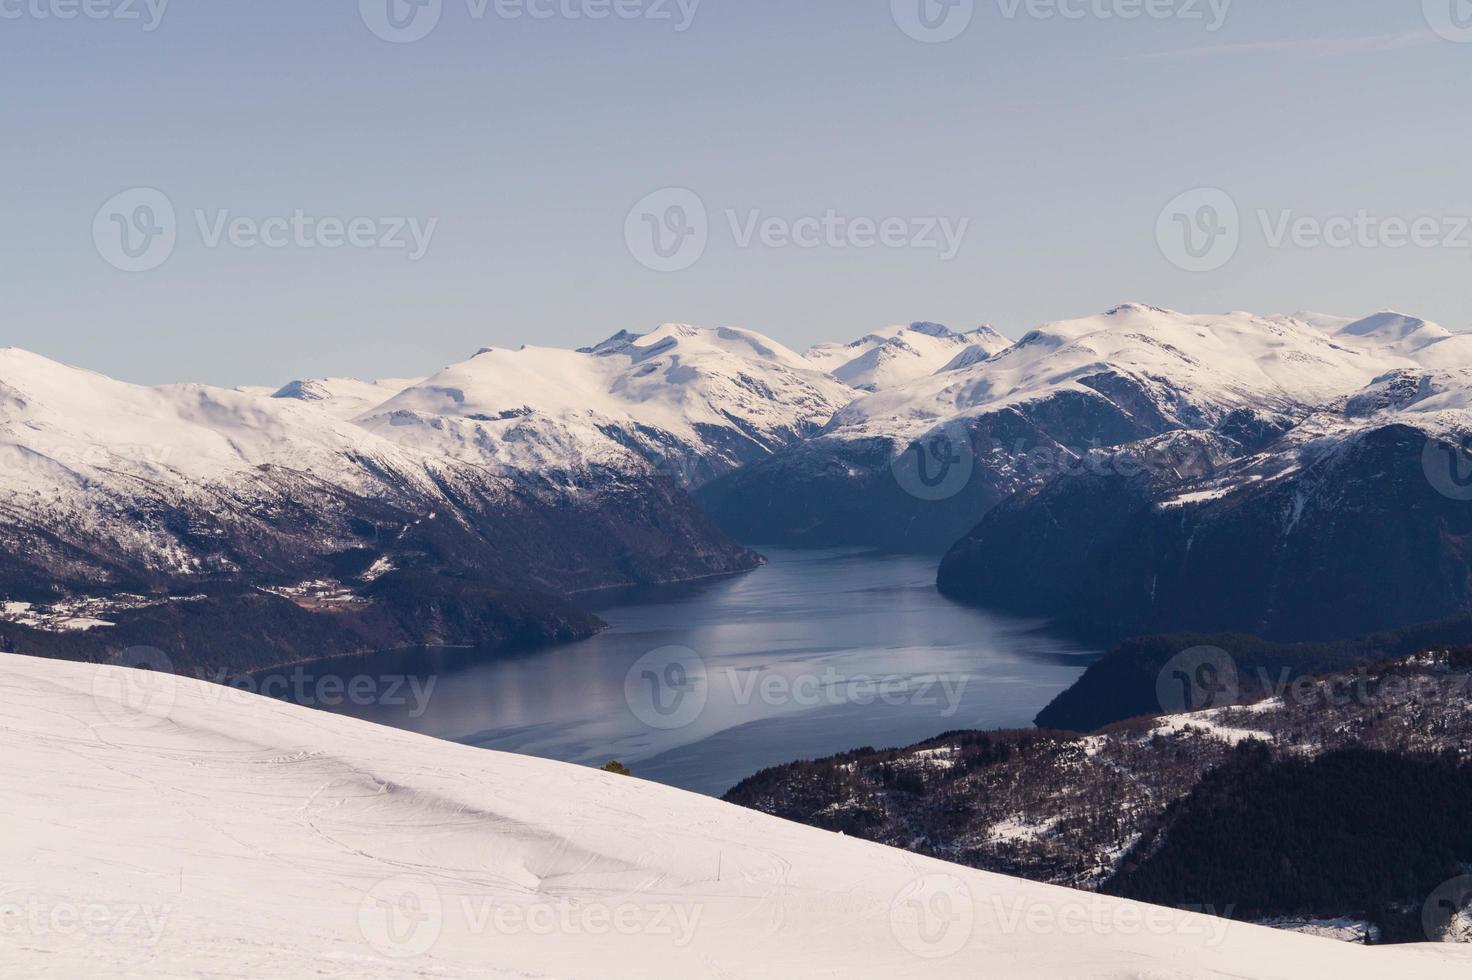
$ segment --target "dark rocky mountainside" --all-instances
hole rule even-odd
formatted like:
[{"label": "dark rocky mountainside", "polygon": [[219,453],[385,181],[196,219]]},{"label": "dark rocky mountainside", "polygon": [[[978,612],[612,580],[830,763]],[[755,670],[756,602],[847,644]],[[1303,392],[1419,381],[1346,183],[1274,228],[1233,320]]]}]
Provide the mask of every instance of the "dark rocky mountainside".
[{"label": "dark rocky mountainside", "polygon": [[[0,638],[16,651],[103,660],[135,646],[154,646],[181,664],[238,670],[417,643],[500,647],[587,636],[599,623],[574,608],[569,597],[585,591],[683,581],[739,572],[760,565],[761,557],[730,540],[692,503],[681,481],[592,430],[576,406],[630,366],[618,354],[596,359],[567,353],[587,373],[585,391],[551,392],[543,374],[521,379],[521,394],[550,396],[549,413],[489,415],[477,410],[518,395],[488,357],[472,358],[480,388],[329,379],[291,384],[273,394],[196,385],[136,386],[15,349],[0,350]],[[797,366],[770,365],[792,404],[777,412],[739,382],[772,358],[755,338],[683,331],[687,359],[640,377],[639,404],[682,396],[692,414],[762,410],[756,449],[796,436],[837,383]],[[395,410],[361,421],[361,414],[395,398]]]},{"label": "dark rocky mountainside", "polygon": [[[1344,641],[1288,644],[1271,642],[1247,635],[1183,633],[1138,637],[1121,642],[1089,666],[1081,678],[1055,698],[1035,719],[1039,727],[1089,733],[1114,723],[1171,710],[1218,706],[1238,697],[1250,700],[1275,694],[1285,685],[1306,678],[1381,662],[1435,647],[1457,647],[1472,644],[1472,617],[1460,617]],[[1222,691],[1230,690],[1232,696],[1224,701],[1220,692],[1195,685],[1186,695],[1172,689],[1167,695],[1171,703],[1162,705],[1161,679],[1169,663],[1187,656],[1189,651],[1219,651],[1230,674],[1216,680]],[[1215,659],[1210,655],[1200,659],[1204,664]]]},{"label": "dark rocky mountainside", "polygon": [[[1275,479],[1247,480],[1194,496],[1178,487],[1163,491],[1146,478],[1116,476],[1058,479],[1038,494],[1016,497],[992,512],[948,553],[937,577],[942,591],[953,597],[1015,612],[1057,617],[1061,624],[1103,639],[1178,630],[1247,632],[1277,640],[1327,640],[1401,627],[1472,611],[1472,508],[1434,487],[1423,466],[1428,436],[1408,426],[1395,424],[1356,433],[1305,465]],[[1295,454],[1291,446],[1266,451]]]},{"label": "dark rocky mountainside", "polygon": [[1089,736],[1052,732],[956,732],[905,749],[863,749],[822,760],[793,763],[756,774],[731,790],[725,799],[779,816],[984,869],[1095,891],[1100,890],[1261,920],[1348,921],[1352,939],[1377,930],[1386,940],[1427,939],[1416,926],[1428,897],[1472,863],[1472,840],[1458,814],[1472,788],[1472,653],[1463,648],[1302,681],[1259,703],[1131,721]]},{"label": "dark rocky mountainside", "polygon": [[[297,474],[274,472],[258,478],[273,485],[272,496],[238,508],[224,490],[202,502],[196,495],[150,512],[120,515],[120,524],[108,527],[41,527],[21,521],[1,526],[0,593],[29,610],[16,621],[0,622],[0,642],[12,651],[75,659],[106,660],[135,645],[159,648],[178,664],[234,672],[359,652],[438,644],[496,648],[553,643],[592,635],[600,625],[567,598],[576,592],[683,580],[739,572],[759,565],[759,556],[730,542],[668,478],[597,475],[583,494],[553,493],[534,484],[442,471],[436,497],[415,501],[406,487],[398,498],[361,498]],[[117,532],[168,537],[178,563],[160,568],[156,550],[119,549],[111,536]],[[66,628],[80,618],[101,624],[89,629]]]},{"label": "dark rocky mountainside", "polygon": [[[834,434],[799,443],[697,489],[696,501],[737,540],[796,547],[866,546],[906,552],[941,554],[1003,500],[1045,485],[1055,466],[1076,464],[1088,450],[1078,448],[1126,446],[1170,430],[1173,426],[1141,401],[1138,388],[1122,379],[1108,385],[1097,379],[1101,391],[1061,391],[1048,398],[982,415],[947,428],[946,437],[966,459],[966,474],[931,497],[895,475],[896,461],[911,444],[887,437],[842,438]],[[1195,454],[1160,461],[1174,473],[1179,466],[1194,467]]]},{"label": "dark rocky mountainside", "polygon": [[153,494],[146,507],[113,498],[104,487],[93,490],[90,504],[112,520],[40,523],[23,514],[0,515],[0,592],[14,600],[41,602],[76,594],[165,591],[210,582],[246,581],[264,586],[360,576],[375,564],[472,576],[504,587],[564,593],[692,578],[753,568],[759,560],[746,549],[731,543],[670,479],[592,471],[580,486],[551,488],[542,480],[512,480],[464,466],[437,468],[433,488],[387,477],[369,496],[308,475],[276,467],[253,474],[249,482],[198,486],[187,495]]},{"label": "dark rocky mountainside", "polygon": [[1462,939],[1462,916],[1472,912],[1459,893],[1441,931],[1437,893],[1458,880],[1472,853],[1472,826],[1462,817],[1472,805],[1472,767],[1460,753],[1406,754],[1350,748],[1307,759],[1277,754],[1261,742],[1248,742],[1211,771],[1144,836],[1101,891],[1167,907],[1189,905],[1200,895],[1229,896],[1233,916],[1250,920],[1301,918],[1364,920],[1364,934],[1384,943]]},{"label": "dark rocky mountainside", "polygon": [[111,626],[83,631],[42,629],[15,623],[0,623],[0,651],[91,662],[139,662],[157,670],[164,665],[191,676],[226,679],[270,668],[366,653],[422,647],[472,647],[503,650],[526,649],[586,638],[601,629],[601,621],[557,596],[538,592],[506,592],[478,582],[394,571],[357,596],[333,595],[326,602],[309,597],[289,597],[247,586],[216,584],[189,595],[138,598],[136,606],[107,611]]}]

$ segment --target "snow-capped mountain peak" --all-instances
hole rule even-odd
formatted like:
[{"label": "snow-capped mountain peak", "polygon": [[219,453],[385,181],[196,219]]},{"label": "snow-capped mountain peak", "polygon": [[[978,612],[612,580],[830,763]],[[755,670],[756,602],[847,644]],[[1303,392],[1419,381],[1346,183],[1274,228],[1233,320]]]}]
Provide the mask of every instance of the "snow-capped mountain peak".
[{"label": "snow-capped mountain peak", "polygon": [[1348,324],[1338,331],[1338,336],[1360,338],[1385,347],[1408,351],[1415,351],[1443,341],[1453,336],[1450,330],[1422,319],[1394,312],[1382,312]]},{"label": "snow-capped mountain peak", "polygon": [[938,338],[954,336],[950,328],[942,324],[926,321],[920,321],[909,324],[908,331]]},{"label": "snow-capped mountain peak", "polygon": [[665,324],[644,335],[625,331],[582,351],[527,346],[517,351],[496,349],[447,368],[360,416],[359,423],[391,440],[492,468],[528,472],[574,472],[589,466],[665,469],[689,486],[768,453],[822,426],[853,394],[843,385],[824,375],[794,352],[754,331],[732,328],[707,329],[684,324]]},{"label": "snow-capped mountain peak", "polygon": [[[1428,326],[1428,321],[1393,311],[1384,311],[1349,323],[1338,332],[1344,334],[1366,337],[1374,337],[1386,342],[1395,343],[1403,341]],[[1449,332],[1438,329],[1444,335]]]},{"label": "snow-capped mountain peak", "polygon": [[1366,349],[1381,355],[1388,353],[1407,359],[1422,367],[1440,370],[1454,370],[1472,364],[1472,336],[1454,333],[1441,325],[1419,318],[1392,311],[1386,311],[1344,324],[1333,335],[1337,342],[1361,349]]},{"label": "snow-capped mountain peak", "polygon": [[1106,311],[1103,316],[1108,317],[1145,314],[1177,315],[1173,311],[1163,308],[1135,302],[1127,302],[1114,307]]},{"label": "snow-capped mountain peak", "polygon": [[1465,347],[1472,339],[1454,336],[1433,325],[1388,314],[1332,333],[1300,318],[1247,314],[1195,315],[1128,303],[1097,316],[1045,324],[989,358],[976,352],[957,358],[947,369],[879,390],[850,404],[835,419],[833,431],[906,436],[951,417],[978,415],[1072,389],[1089,398],[1099,398],[1095,376],[1121,377],[1129,387],[1144,392],[1164,416],[1190,428],[1239,408],[1302,413],[1350,396],[1382,375],[1401,368],[1440,368],[1446,359],[1472,364]]},{"label": "snow-capped mountain peak", "polygon": [[958,354],[952,360],[942,367],[938,373],[957,371],[975,365],[991,358],[998,352],[980,344],[971,344]]},{"label": "snow-capped mountain peak", "polygon": [[986,326],[961,335],[940,324],[918,322],[910,325],[886,328],[849,343],[819,345],[809,350],[806,356],[808,361],[853,388],[870,391],[885,390],[949,368],[971,347],[978,347],[989,355],[1010,345],[1009,341]]},{"label": "snow-capped mountain peak", "polygon": [[364,381],[353,378],[298,379],[290,382],[274,392],[271,397],[312,403],[337,418],[349,420],[384,402],[406,388],[416,384],[423,379],[385,379],[374,381]]},{"label": "snow-capped mountain peak", "polygon": [[[146,474],[150,480],[215,480],[263,465],[288,466],[302,470],[327,472],[339,467],[342,455],[395,456],[397,450],[356,426],[327,417],[307,401],[288,397],[277,399],[198,384],[178,384],[150,387],[131,384],[15,349],[0,352],[0,439],[42,457],[65,462],[72,473],[95,484],[127,474]],[[28,491],[40,490],[34,475],[23,470],[0,474],[3,485]]]},{"label": "snow-capped mountain peak", "polygon": [[1329,333],[1335,333],[1354,321],[1356,318],[1305,310],[1300,310],[1290,315],[1289,318],[1312,325]]},{"label": "snow-capped mountain peak", "polygon": [[578,353],[589,354],[600,354],[612,350],[620,350],[639,338],[642,335],[626,330],[619,330],[618,332],[601,342],[597,344],[577,349]]}]

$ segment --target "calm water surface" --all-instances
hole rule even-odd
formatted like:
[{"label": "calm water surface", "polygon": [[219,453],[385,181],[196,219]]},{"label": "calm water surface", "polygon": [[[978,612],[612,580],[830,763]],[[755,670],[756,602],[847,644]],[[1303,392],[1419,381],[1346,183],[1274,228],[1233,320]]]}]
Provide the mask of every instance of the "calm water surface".
[{"label": "calm water surface", "polygon": [[481,747],[594,765],[618,758],[640,777],[715,795],[766,766],[863,747],[905,745],[961,728],[1027,727],[1038,710],[1077,678],[1097,655],[1019,622],[951,603],[935,591],[935,560],[837,551],[766,551],[770,565],[739,577],[589,603],[611,627],[595,638],[529,654],[489,656],[469,651],[356,658],[344,672],[433,675],[434,686],[416,718],[411,704],[333,708],[372,721]]}]

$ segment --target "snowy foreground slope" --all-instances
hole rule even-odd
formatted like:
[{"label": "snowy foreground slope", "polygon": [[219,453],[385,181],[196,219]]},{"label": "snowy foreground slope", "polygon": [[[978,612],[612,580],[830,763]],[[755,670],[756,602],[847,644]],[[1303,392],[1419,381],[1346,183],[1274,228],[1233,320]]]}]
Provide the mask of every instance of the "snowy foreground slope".
[{"label": "snowy foreground slope", "polygon": [[1368,949],[1097,897],[973,871],[801,826],[627,777],[443,743],[177,678],[0,655],[0,752],[7,761],[0,834],[0,975],[30,977],[717,977],[1292,978],[1466,977],[1472,961],[1463,947]]}]

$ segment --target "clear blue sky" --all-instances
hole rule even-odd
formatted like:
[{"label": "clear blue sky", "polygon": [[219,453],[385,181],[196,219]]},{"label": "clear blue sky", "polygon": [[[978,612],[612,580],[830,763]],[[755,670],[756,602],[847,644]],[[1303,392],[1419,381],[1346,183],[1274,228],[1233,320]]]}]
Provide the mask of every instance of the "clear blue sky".
[{"label": "clear blue sky", "polygon": [[[1216,32],[1201,19],[1033,18],[1007,0],[977,0],[969,28],[946,44],[920,43],[899,29],[889,0],[702,0],[687,31],[674,20],[539,18],[472,17],[470,0],[444,0],[437,28],[416,43],[387,43],[368,30],[356,0],[174,0],[151,32],[146,0],[135,1],[142,20],[37,17],[66,3],[122,4],[126,0],[0,0],[0,311],[6,343],[140,382],[278,383],[300,375],[425,373],[487,345],[580,344],[670,320],[753,327],[795,347],[853,336],[886,323],[929,318],[962,328],[988,321],[1014,336],[1043,321],[1099,311],[1127,299],[1188,310],[1365,312],[1394,306],[1460,329],[1472,328],[1472,248],[1269,248],[1253,214],[1260,207],[1311,215],[1472,216],[1472,128],[1468,106],[1472,46],[1432,34],[1420,0],[1234,0]],[[207,247],[194,211],[262,219],[301,210],[309,216],[438,219],[428,252],[415,263],[401,250]],[[832,209],[841,216],[970,219],[960,252],[949,262],[927,249],[739,246],[725,210],[792,220]],[[1155,224],[1167,200],[1202,185],[1225,189],[1244,211],[1243,245],[1223,269],[1186,273],[1162,257]],[[639,264],[625,244],[625,217],[640,198],[670,185],[694,190],[710,210],[709,247],[692,268],[660,274]],[[163,266],[131,274],[108,265],[94,244],[94,215],[111,196],[136,186],[161,189],[178,211],[178,244]]]}]

